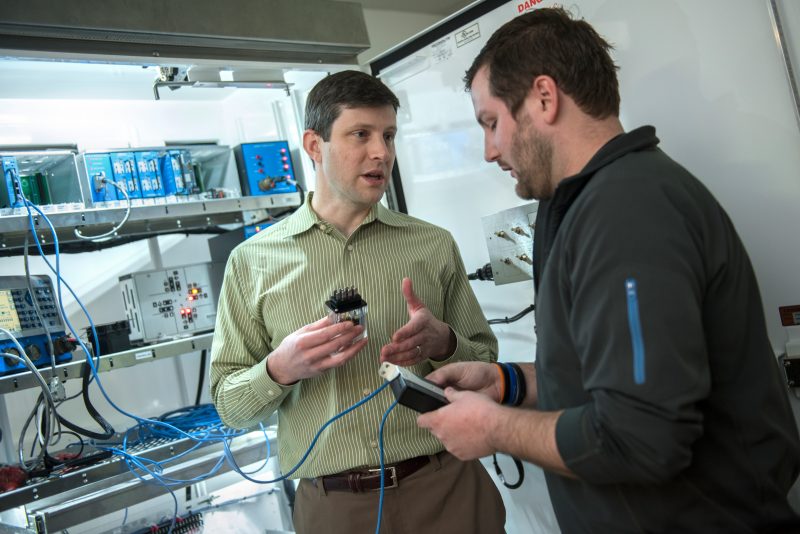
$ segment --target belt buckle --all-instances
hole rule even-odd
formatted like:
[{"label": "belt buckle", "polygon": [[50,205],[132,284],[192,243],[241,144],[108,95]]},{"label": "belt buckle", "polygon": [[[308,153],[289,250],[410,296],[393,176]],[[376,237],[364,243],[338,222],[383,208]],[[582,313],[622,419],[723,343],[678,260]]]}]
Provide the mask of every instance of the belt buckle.
[{"label": "belt buckle", "polygon": [[[391,481],[391,485],[384,485],[384,489],[390,489],[398,487],[398,479],[397,477],[396,466],[389,466],[384,469],[388,474]],[[381,468],[375,469],[369,469],[368,472],[373,473],[377,473],[380,477]],[[380,491],[380,488],[375,488],[377,489],[371,491]]]}]

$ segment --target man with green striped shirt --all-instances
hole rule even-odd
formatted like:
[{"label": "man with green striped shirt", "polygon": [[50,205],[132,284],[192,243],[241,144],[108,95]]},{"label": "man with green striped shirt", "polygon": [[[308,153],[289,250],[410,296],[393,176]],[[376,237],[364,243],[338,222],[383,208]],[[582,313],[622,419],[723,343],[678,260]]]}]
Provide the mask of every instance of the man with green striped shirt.
[{"label": "man with green striped shirt", "polygon": [[[278,410],[279,460],[283,473],[297,465],[323,423],[373,392],[383,383],[377,372],[383,360],[407,367],[420,376],[453,361],[496,361],[497,345],[470,287],[458,249],[448,231],[383,207],[379,202],[388,186],[395,157],[396,112],[400,101],[378,80],[359,71],[344,71],[319,81],[307,98],[303,146],[316,168],[316,190],[296,213],[238,246],[229,257],[219,307],[211,364],[211,394],[224,423],[232,427],[253,427]],[[478,461],[462,462],[445,452],[441,443],[416,424],[416,413],[400,405],[389,415],[384,432],[386,492],[382,520],[385,532],[503,532],[505,512],[498,490]],[[296,496],[294,518],[297,533],[360,533],[376,529],[380,480],[378,434],[381,418],[394,399],[388,389],[327,428],[304,463],[291,475],[301,479]],[[364,325],[328,320],[325,302],[336,289],[355,287],[367,303],[368,337],[363,337]]]}]

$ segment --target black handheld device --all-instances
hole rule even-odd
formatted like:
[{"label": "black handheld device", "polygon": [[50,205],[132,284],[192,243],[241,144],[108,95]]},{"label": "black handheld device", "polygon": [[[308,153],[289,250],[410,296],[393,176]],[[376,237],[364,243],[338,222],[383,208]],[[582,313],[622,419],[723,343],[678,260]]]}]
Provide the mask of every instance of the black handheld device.
[{"label": "black handheld device", "polygon": [[384,361],[379,370],[379,374],[388,382],[398,402],[403,405],[422,413],[439,409],[448,403],[443,390],[435,384],[423,378],[416,375],[407,369]]}]

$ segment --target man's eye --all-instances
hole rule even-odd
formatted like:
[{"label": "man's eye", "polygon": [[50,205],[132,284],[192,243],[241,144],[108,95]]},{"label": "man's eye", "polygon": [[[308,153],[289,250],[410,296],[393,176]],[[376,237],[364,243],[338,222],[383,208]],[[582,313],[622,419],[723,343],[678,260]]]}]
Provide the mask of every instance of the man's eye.
[{"label": "man's eye", "polygon": [[390,134],[385,134],[385,140],[388,142],[393,142],[396,136],[396,134],[392,133]]}]

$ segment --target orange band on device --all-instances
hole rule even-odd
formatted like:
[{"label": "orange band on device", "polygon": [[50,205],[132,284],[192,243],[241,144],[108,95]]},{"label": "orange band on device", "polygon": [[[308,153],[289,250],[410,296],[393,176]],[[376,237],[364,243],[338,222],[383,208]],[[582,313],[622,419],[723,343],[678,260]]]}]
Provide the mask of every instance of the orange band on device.
[{"label": "orange band on device", "polygon": [[506,381],[504,372],[502,367],[498,362],[493,362],[496,367],[500,377],[501,388],[500,395],[500,403],[502,403],[505,398],[506,388]]}]

